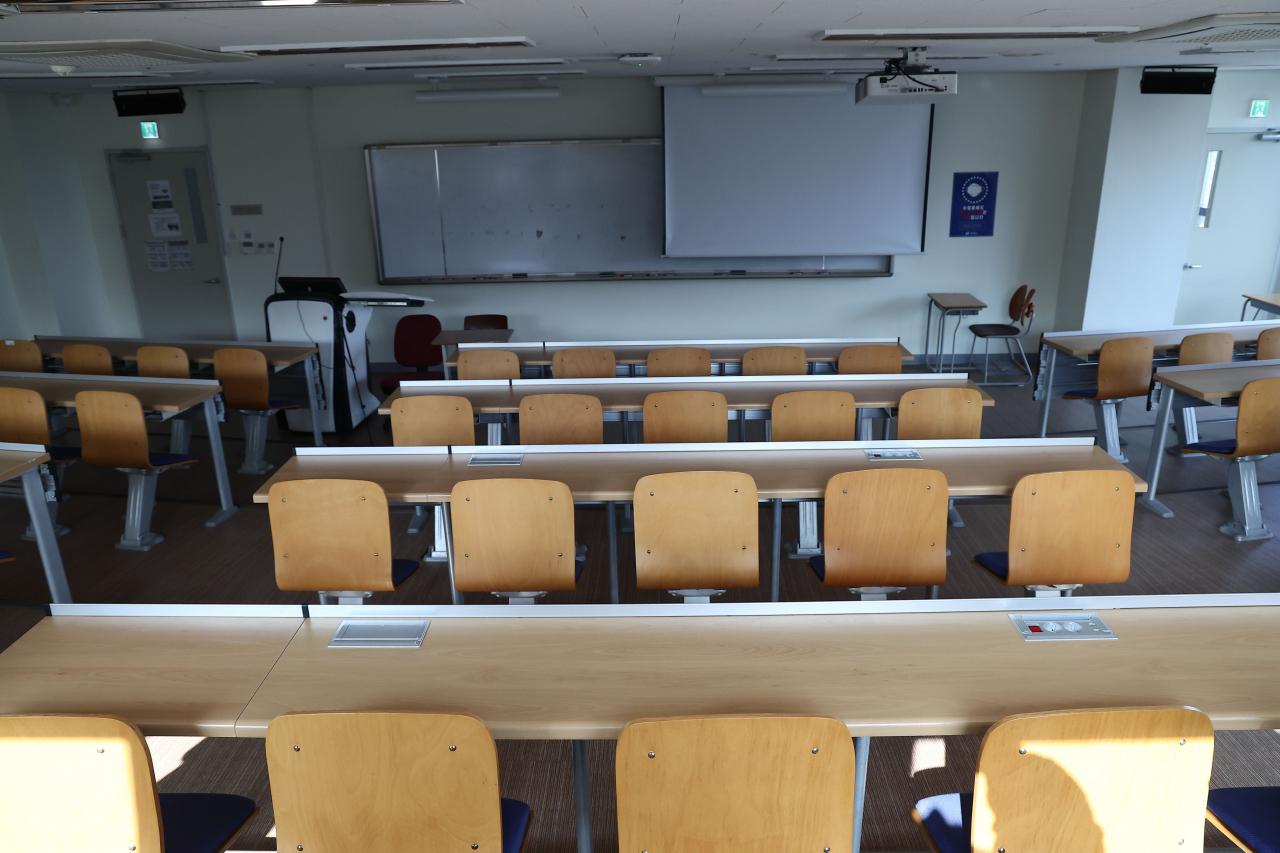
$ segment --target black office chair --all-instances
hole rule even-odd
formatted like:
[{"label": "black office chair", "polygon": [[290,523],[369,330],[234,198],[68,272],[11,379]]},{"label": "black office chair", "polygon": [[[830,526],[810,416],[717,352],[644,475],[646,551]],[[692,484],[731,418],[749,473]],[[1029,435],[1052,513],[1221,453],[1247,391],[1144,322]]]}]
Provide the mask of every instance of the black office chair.
[{"label": "black office chair", "polygon": [[[1011,300],[1009,310],[1010,319],[1014,322],[1007,324],[973,324],[968,329],[975,335],[969,359],[969,366],[973,365],[973,356],[977,340],[981,338],[984,342],[984,372],[982,385],[1024,385],[1034,377],[1020,339],[1030,334],[1035,314],[1035,307],[1032,301],[1036,291],[1023,285],[1016,291]],[[1014,360],[1012,343],[1016,343],[1028,378],[1026,382],[1002,383],[989,383],[989,344],[991,339],[1004,339],[1010,358]],[[1026,324],[1025,330],[1021,327],[1025,320]]]}]

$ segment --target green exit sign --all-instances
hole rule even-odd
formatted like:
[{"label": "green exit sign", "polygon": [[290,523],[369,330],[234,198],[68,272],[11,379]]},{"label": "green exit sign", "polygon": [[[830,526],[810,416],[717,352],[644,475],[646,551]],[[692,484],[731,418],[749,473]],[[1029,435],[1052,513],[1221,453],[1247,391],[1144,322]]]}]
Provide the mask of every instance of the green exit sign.
[{"label": "green exit sign", "polygon": [[1249,112],[1249,117],[1253,118],[1262,117],[1266,117],[1268,113],[1269,100],[1253,100]]},{"label": "green exit sign", "polygon": [[[141,130],[142,139],[159,139],[160,137],[157,122],[145,122],[140,122]],[[1263,113],[1265,116],[1265,108]]]}]

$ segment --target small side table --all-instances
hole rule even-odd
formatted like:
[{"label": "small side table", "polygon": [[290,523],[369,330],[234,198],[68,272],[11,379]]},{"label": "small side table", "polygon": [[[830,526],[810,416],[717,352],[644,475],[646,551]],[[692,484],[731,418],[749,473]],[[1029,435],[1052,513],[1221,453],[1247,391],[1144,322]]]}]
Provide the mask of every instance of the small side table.
[{"label": "small side table", "polygon": [[1242,308],[1241,321],[1245,321],[1245,314],[1250,307],[1255,308],[1255,321],[1260,311],[1264,311],[1274,314],[1280,315],[1280,294],[1243,294],[1244,304]]},{"label": "small side table", "polygon": [[943,361],[945,341],[945,328],[948,316],[957,316],[957,321],[953,336],[952,355],[949,372],[954,372],[955,364],[955,343],[963,317],[976,315],[988,306],[969,293],[927,293],[928,299],[925,352],[923,358],[925,366],[928,367],[929,344],[932,317],[934,306],[938,308],[940,315],[937,350],[938,364],[933,372],[943,372]]}]

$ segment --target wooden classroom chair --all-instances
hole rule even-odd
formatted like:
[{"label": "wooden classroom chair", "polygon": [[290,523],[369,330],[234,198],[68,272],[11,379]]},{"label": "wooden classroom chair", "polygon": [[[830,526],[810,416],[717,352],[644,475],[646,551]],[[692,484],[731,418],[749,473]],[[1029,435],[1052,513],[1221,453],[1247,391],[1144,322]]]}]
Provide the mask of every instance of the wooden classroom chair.
[{"label": "wooden classroom chair", "polygon": [[1206,818],[1245,853],[1275,853],[1280,850],[1280,787],[1265,787],[1218,788],[1208,791]]},{"label": "wooden classroom chair", "polygon": [[745,851],[799,851],[851,853],[856,769],[854,746],[844,723],[828,717],[751,714],[739,716],[711,716],[637,720],[624,727],[616,746],[616,778],[619,849],[625,851],[699,851],[703,853],[741,853]]},{"label": "wooden classroom chair", "polygon": [[1126,471],[1100,470],[1078,470],[1027,475],[1017,482],[1012,497],[1007,551],[979,553],[972,561],[1007,587],[1026,586],[1028,595],[1036,597],[1068,596],[1082,584],[1123,583],[1129,576],[1135,491],[1133,477]]},{"label": "wooden classroom chair", "polygon": [[1183,447],[1183,453],[1199,453],[1231,459],[1227,478],[1234,519],[1219,527],[1219,531],[1240,541],[1269,539],[1272,535],[1262,522],[1256,468],[1256,462],[1274,453],[1280,453],[1280,376],[1248,382],[1242,389],[1237,414],[1235,439],[1197,442]]},{"label": "wooden classroom chair", "polygon": [[909,586],[928,586],[928,598],[938,599],[939,585],[946,581],[947,481],[942,471],[910,468],[884,468],[841,473],[830,479],[825,490],[824,525],[824,554],[809,558],[810,566],[824,587],[844,587],[861,600],[885,600],[888,594],[902,591]]},{"label": "wooden classroom chair", "polygon": [[[911,390],[901,397],[897,411],[897,439],[908,440],[980,439],[983,407],[981,393],[971,388],[927,388]],[[948,517],[952,527],[964,527],[964,522],[954,505],[954,500],[948,500]]]},{"label": "wooden classroom chair", "polygon": [[455,589],[465,592],[488,592],[508,600],[510,604],[531,604],[549,591],[574,591],[586,560],[586,546],[574,544],[574,501],[567,485],[554,481],[526,479],[489,479],[458,482],[451,491]]},{"label": "wooden classroom chair", "polygon": [[646,396],[643,405],[643,431],[645,443],[723,443],[728,441],[728,405],[724,395],[713,391],[680,390],[653,393]]},{"label": "wooden classroom chair", "polygon": [[495,350],[469,350],[458,353],[457,376],[459,380],[499,380],[520,378],[520,366],[518,357],[514,352]]},{"label": "wooden classroom chair", "polygon": [[[58,507],[65,498],[62,488],[63,474],[66,467],[81,458],[81,449],[77,447],[52,445],[46,406],[41,395],[29,389],[0,387],[0,442],[43,445],[51,456],[50,462],[40,465],[40,473],[47,495],[52,491],[54,499],[45,501],[53,528],[58,537],[70,532],[70,528],[57,522]],[[26,540],[35,540],[34,532],[30,525],[22,538]]]},{"label": "wooden classroom chair", "polygon": [[1098,358],[1097,387],[1067,392],[1062,399],[1084,400],[1094,406],[1097,431],[1096,443],[1121,463],[1128,463],[1127,458],[1121,449],[1118,422],[1123,401],[1131,397],[1147,397],[1151,388],[1153,365],[1153,340],[1146,337],[1112,339],[1103,343]]},{"label": "wooden classroom chair", "polygon": [[394,446],[475,446],[475,421],[471,404],[466,397],[438,395],[421,395],[399,398],[393,403],[391,409],[391,420]]},{"label": "wooden classroom chair", "polygon": [[591,395],[569,394],[541,394],[525,396],[519,403],[519,432],[521,444],[604,444],[603,410],[599,399]]},{"label": "wooden classroom chair", "polygon": [[[968,363],[971,368],[977,340],[984,339],[984,362],[983,385],[1024,385],[1034,378],[1021,340],[1029,335],[1034,322],[1035,308],[1033,300],[1036,290],[1022,285],[1015,292],[1011,299],[1008,311],[1011,324],[973,324],[968,328],[974,336]],[[1021,356],[1023,369],[1027,374],[1027,381],[1015,383],[993,383],[989,381],[989,347],[991,339],[1004,340],[1010,361],[1014,361],[1012,344],[1016,343]]]},{"label": "wooden classroom chair", "polygon": [[144,551],[163,541],[163,537],[149,530],[155,503],[155,491],[159,474],[170,469],[195,464],[198,459],[189,455],[150,451],[144,412],[138,399],[130,394],[112,391],[81,391],[76,394],[76,407],[81,436],[81,457],[86,464],[115,468],[128,475],[128,492],[124,534],[115,547],[120,549]]},{"label": "wooden classroom chair", "polygon": [[646,363],[646,375],[653,377],[676,377],[709,376],[711,372],[711,359],[709,351],[703,348],[691,347],[667,347],[652,350],[648,353]]},{"label": "wooden classroom chair", "polygon": [[803,375],[807,373],[807,358],[803,348],[792,346],[772,346],[749,349],[744,353],[742,361],[742,376]]},{"label": "wooden classroom chair", "polygon": [[14,556],[8,552],[4,551],[0,551],[0,563],[14,562],[16,559]]},{"label": "wooden classroom chair", "polygon": [[63,347],[62,352],[62,359],[64,372],[69,374],[90,375],[102,375],[109,376],[114,374],[112,359],[110,352],[104,347],[91,344],[70,344]]},{"label": "wooden classroom chair", "polygon": [[1264,330],[1260,335],[1257,343],[1256,360],[1263,360],[1280,359],[1280,326]]},{"label": "wooden classroom chair", "polygon": [[383,377],[380,381],[381,390],[389,394],[398,388],[401,381],[429,381],[446,379],[442,370],[430,371],[431,366],[442,366],[444,359],[442,346],[431,344],[443,329],[439,319],[431,314],[414,314],[401,317],[396,324],[393,341],[394,359],[399,366],[414,368],[409,372],[395,372]]},{"label": "wooden classroom chair", "polygon": [[555,351],[552,358],[552,374],[554,378],[616,378],[616,356],[611,350],[602,348],[569,348]]},{"label": "wooden classroom chair", "polygon": [[127,720],[105,715],[31,715],[0,716],[0,765],[6,769],[0,777],[0,846],[11,851],[74,851],[84,853],[198,853],[224,850],[259,812],[253,800],[237,795],[210,793],[158,793],[148,746],[139,729]]},{"label": "wooden classroom chair", "polygon": [[1214,747],[1213,725],[1207,716],[1196,709],[1181,707],[1140,707],[1028,713],[1006,717],[990,728],[981,742],[973,794],[942,794],[917,802],[912,814],[936,850],[945,853],[980,851],[1077,851],[1081,853],[1130,853],[1134,851],[1203,851],[1204,818]]},{"label": "wooden classroom chair", "polygon": [[858,420],[855,399],[852,393],[841,391],[811,390],[785,393],[776,396],[773,400],[768,428],[770,441],[857,441]]},{"label": "wooden classroom chair", "polygon": [[509,328],[507,315],[501,314],[479,314],[464,316],[464,330],[503,330]]},{"label": "wooden classroom chair", "polygon": [[493,737],[482,721],[467,714],[368,711],[348,712],[288,713],[275,718],[267,729],[266,754],[279,850],[358,851],[365,853],[403,853],[407,851],[458,851],[462,853],[520,853],[532,814],[527,803],[500,797],[497,753]]},{"label": "wooden classroom chair", "polygon": [[269,417],[279,411],[299,408],[295,402],[287,399],[272,399],[269,395],[269,376],[265,356],[258,350],[239,348],[225,348],[214,351],[214,375],[221,385],[226,406],[240,410],[245,431],[245,457],[238,473],[253,474],[267,473],[276,466],[265,461],[265,450]]},{"label": "wooden classroom chair", "polygon": [[388,501],[382,488],[376,483],[358,480],[312,479],[277,482],[270,487],[268,499],[277,589],[284,591],[316,591],[322,604],[362,604],[375,591],[393,591],[401,587],[419,568],[418,561],[393,558],[390,534]]},{"label": "wooden classroom chair", "polygon": [[751,588],[759,586],[758,493],[753,477],[744,473],[695,471],[649,475],[638,480],[633,496],[634,532],[638,589],[664,589],[688,603],[709,603],[711,597],[731,588]]},{"label": "wooden classroom chair", "polygon": [[898,374],[902,372],[902,353],[897,344],[874,344],[853,346],[842,349],[838,359],[838,374]]},{"label": "wooden classroom chair", "polygon": [[[191,379],[190,362],[188,356],[181,348],[165,346],[141,346],[136,353],[138,376],[153,378]],[[170,452],[184,454],[189,452],[192,421],[202,418],[202,408],[192,407],[170,418],[171,427]]]},{"label": "wooden classroom chair", "polygon": [[36,342],[24,340],[6,340],[0,341],[0,371],[13,372],[44,372],[44,364],[42,352]]},{"label": "wooden classroom chair", "polygon": [[[1230,333],[1220,332],[1190,335],[1183,338],[1179,347],[1178,366],[1186,366],[1225,363],[1233,361],[1234,337]],[[1199,441],[1198,425],[1195,406],[1187,406],[1180,409],[1173,424],[1178,440],[1178,447],[1167,449],[1170,453],[1176,455],[1188,445]]]}]

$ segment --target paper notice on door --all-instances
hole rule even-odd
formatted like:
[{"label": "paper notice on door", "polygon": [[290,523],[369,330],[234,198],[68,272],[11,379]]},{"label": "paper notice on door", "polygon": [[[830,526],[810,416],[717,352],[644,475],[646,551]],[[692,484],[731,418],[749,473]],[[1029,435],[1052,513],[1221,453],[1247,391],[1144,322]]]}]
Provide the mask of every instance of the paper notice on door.
[{"label": "paper notice on door", "polygon": [[193,271],[193,260],[189,241],[183,241],[171,241],[167,242],[169,268],[174,271]]},{"label": "paper notice on door", "polygon": [[154,272],[165,272],[170,270],[170,263],[168,245],[165,241],[145,241],[148,269]]},{"label": "paper notice on door", "polygon": [[157,237],[165,237],[182,236],[181,222],[178,213],[150,214],[149,219],[152,236]]},{"label": "paper notice on door", "polygon": [[164,180],[147,181],[148,192],[151,203],[151,210],[156,211],[172,211],[174,206],[169,180]]}]

